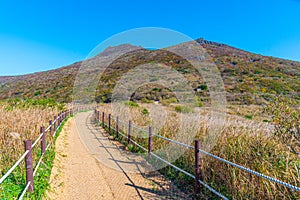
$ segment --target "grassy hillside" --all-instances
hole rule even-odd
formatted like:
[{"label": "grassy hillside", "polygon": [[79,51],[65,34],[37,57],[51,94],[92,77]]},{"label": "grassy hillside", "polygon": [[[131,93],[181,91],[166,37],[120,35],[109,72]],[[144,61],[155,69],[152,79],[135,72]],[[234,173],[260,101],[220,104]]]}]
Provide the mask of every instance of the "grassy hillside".
[{"label": "grassy hillside", "polygon": [[69,66],[61,68],[54,70],[19,76],[4,77],[0,77],[0,99],[6,99],[19,97],[20,98],[52,98],[60,102],[71,102],[72,86],[76,75],[80,65],[80,63],[76,63]]},{"label": "grassy hillside", "polygon": [[[222,44],[199,39],[199,43],[206,51],[211,61],[215,63],[221,73],[229,104],[225,123],[221,126],[220,137],[215,137],[216,143],[211,152],[216,155],[244,166],[295,185],[299,187],[300,156],[299,121],[300,63],[251,53]],[[79,75],[86,80],[92,80],[97,77],[98,82],[91,83],[97,85],[96,102],[110,102],[112,92],[118,82],[135,67],[146,63],[155,64],[162,63],[166,69],[171,67],[182,75],[196,92],[200,105],[210,105],[209,87],[199,73],[191,64],[181,57],[165,49],[159,50],[148,50],[127,45],[122,45],[114,47],[110,47],[100,54],[86,61],[76,63],[59,69],[20,76],[12,76],[0,77],[0,110],[3,114],[2,135],[0,143],[5,151],[0,162],[0,171],[6,171],[21,153],[20,147],[24,138],[35,138],[39,132],[38,127],[48,122],[49,118],[58,112],[64,105],[55,102],[72,102],[73,86],[81,66],[87,67],[86,72]],[[157,78],[155,73],[149,84],[141,86],[132,93],[131,101],[124,102],[133,118],[133,124],[145,129],[149,126],[153,127],[153,131],[169,138],[183,134],[182,142],[196,133],[195,138],[199,138],[205,142],[210,139],[209,127],[217,127],[221,125],[217,119],[210,124],[211,115],[210,107],[192,108],[178,104],[174,104],[177,100],[171,90],[156,83]],[[231,199],[299,199],[299,194],[284,187],[253,176],[247,173],[205,156],[203,161],[204,181]],[[162,172],[181,186],[185,191],[189,191],[193,182],[182,174],[174,171],[170,168],[163,168]],[[193,173],[193,152],[189,150],[173,164]],[[135,49],[111,62],[114,55],[124,51],[128,47]],[[150,114],[160,112],[162,107],[168,111],[166,116],[162,114],[152,120]],[[169,144],[154,138],[155,150]],[[82,86],[83,93],[79,94],[83,99],[94,92]],[[100,108],[108,113],[112,113],[110,104],[101,104]],[[267,114],[260,113],[263,104],[269,102]],[[119,113],[121,121],[128,121],[128,113]],[[143,81],[142,72],[129,76]],[[137,140],[146,147],[148,141],[142,137]],[[160,100],[163,106],[147,103],[154,100]],[[204,192],[208,199],[215,199],[208,190]],[[273,100],[279,96],[286,96],[285,101]],[[82,81],[80,86],[91,84],[89,81]],[[199,113],[199,119],[189,114]],[[164,122],[164,116],[167,122],[162,126],[157,122]],[[97,76],[103,70],[102,78]],[[10,144],[6,144],[8,140],[14,141]],[[109,63],[108,69],[102,68]],[[195,59],[202,59],[201,54]],[[121,130],[129,130],[125,126]],[[28,119],[34,123],[27,123]],[[128,148],[134,150],[133,145]],[[26,128],[25,124],[31,125]]]},{"label": "grassy hillside", "polygon": [[[262,104],[276,95],[284,95],[290,97],[299,99],[300,85],[300,63],[293,61],[259,55],[251,53],[222,44],[207,41],[199,38],[198,41],[207,52],[219,69],[223,79],[227,93],[227,100],[232,104]],[[70,102],[72,99],[72,90],[76,76],[82,62],[78,62],[68,66],[54,70],[19,76],[4,77],[0,77],[0,99],[4,99],[17,97],[24,98],[53,98],[60,102]],[[174,68],[184,76],[195,90],[198,90],[197,94],[204,103],[209,101],[209,96],[208,89],[200,74],[184,59],[167,51],[159,50],[150,50],[140,49],[129,53],[114,61],[104,73],[100,80],[96,101],[110,101],[110,94],[115,84],[122,76],[125,73],[136,66],[145,63],[163,63]],[[150,84],[137,90],[131,99],[136,100],[161,100],[170,98],[174,96],[168,89],[155,85]],[[115,47],[110,47],[99,55],[91,59],[88,63],[97,68],[93,73],[97,73],[97,69],[101,69],[101,64],[104,58],[117,51],[125,47],[123,45]]]}]

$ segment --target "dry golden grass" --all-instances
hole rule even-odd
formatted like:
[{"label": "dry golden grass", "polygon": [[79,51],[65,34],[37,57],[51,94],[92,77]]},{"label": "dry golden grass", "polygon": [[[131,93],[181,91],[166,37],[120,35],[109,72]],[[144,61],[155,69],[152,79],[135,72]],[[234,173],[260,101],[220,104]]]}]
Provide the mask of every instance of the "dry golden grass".
[{"label": "dry golden grass", "polygon": [[[29,139],[33,141],[37,139],[40,133],[40,127],[43,126],[48,127],[50,118],[53,121],[53,117],[57,115],[59,111],[55,108],[42,108],[34,107],[23,109],[25,108],[6,109],[8,106],[3,103],[0,106],[1,119],[0,120],[0,155],[1,153],[0,162],[0,172],[5,173],[19,158],[24,152],[24,145],[23,141]],[[39,143],[34,149],[39,149]]]},{"label": "dry golden grass", "polygon": [[[290,152],[287,146],[281,142],[272,135],[272,126],[252,120],[242,118],[231,115],[227,115],[225,123],[222,126],[213,146],[209,148],[209,139],[207,144],[204,143],[204,149],[210,149],[210,152],[222,158],[264,174],[278,179],[299,187],[300,185],[300,158],[296,155]],[[253,175],[212,158],[205,156],[202,160],[202,169],[204,177],[204,181],[226,196],[232,199],[300,199],[299,193],[285,187]],[[149,104],[143,104],[142,107],[128,107],[131,119],[134,124],[148,131],[148,126],[153,126],[155,132],[172,139],[185,143],[190,142],[197,138],[201,140],[207,139],[210,127],[220,125],[218,121],[209,124],[210,113],[202,109],[197,110],[201,115],[194,116],[182,113],[176,113],[169,108],[164,108],[168,112],[164,112],[161,107],[157,109],[157,105]],[[189,172],[193,172],[194,154],[193,150],[188,150],[175,162]],[[112,112],[110,104],[99,105],[99,110],[107,113],[118,113],[119,119],[128,122],[129,118],[128,112],[119,108],[114,104],[114,112]],[[170,143],[154,137],[154,150],[158,150],[166,147]],[[187,185],[188,179],[178,175],[174,179],[182,179],[177,181],[183,185]],[[147,147],[147,138],[134,138],[139,141],[143,146]],[[151,114],[147,115],[142,114],[143,107],[147,107]],[[209,200],[214,197],[209,191],[206,191]],[[168,155],[164,155],[164,159],[171,159]],[[128,125],[122,128],[127,132]],[[197,135],[193,134],[196,129]],[[151,115],[154,112],[159,114]],[[192,182],[188,182],[190,183],[192,188]],[[193,143],[188,144],[193,145]]]}]

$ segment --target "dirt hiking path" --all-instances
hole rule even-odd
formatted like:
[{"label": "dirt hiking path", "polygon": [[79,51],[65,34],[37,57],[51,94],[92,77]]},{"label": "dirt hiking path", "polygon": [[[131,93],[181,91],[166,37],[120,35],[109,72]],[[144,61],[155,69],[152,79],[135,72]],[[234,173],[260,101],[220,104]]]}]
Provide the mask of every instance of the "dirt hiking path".
[{"label": "dirt hiking path", "polygon": [[109,140],[108,137],[94,120],[93,112],[78,113],[74,118],[69,119],[64,126],[62,131],[56,142],[56,156],[50,179],[50,188],[47,192],[45,199],[66,199],[70,200],[74,199],[78,199],[82,200],[87,199],[102,199],[106,200],[119,199],[129,200],[142,199],[189,199],[189,197],[178,190],[171,182],[166,180],[158,172],[149,172],[149,167],[141,156],[133,155],[122,149],[120,145],[116,142]]}]

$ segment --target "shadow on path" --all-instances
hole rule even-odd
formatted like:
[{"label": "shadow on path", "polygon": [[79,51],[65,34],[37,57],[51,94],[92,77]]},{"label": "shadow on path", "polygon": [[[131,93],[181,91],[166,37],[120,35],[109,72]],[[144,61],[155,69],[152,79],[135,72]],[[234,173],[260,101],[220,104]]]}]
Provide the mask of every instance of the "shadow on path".
[{"label": "shadow on path", "polygon": [[[118,171],[122,173],[126,178],[128,182],[122,185],[130,188],[134,188],[134,190],[140,199],[192,199],[185,194],[178,190],[171,182],[164,179],[162,175],[155,171],[149,172],[151,168],[144,158],[142,157],[124,150],[124,146],[123,148],[108,139],[108,134],[100,127],[99,123],[95,120],[93,112],[87,112],[86,115],[85,122],[80,121],[76,122],[77,127],[84,126],[89,130],[83,135],[79,130],[80,137],[82,141],[86,146],[90,153],[92,153],[100,163],[110,168]],[[141,183],[141,179],[146,179],[142,182],[147,182],[146,185]]]}]

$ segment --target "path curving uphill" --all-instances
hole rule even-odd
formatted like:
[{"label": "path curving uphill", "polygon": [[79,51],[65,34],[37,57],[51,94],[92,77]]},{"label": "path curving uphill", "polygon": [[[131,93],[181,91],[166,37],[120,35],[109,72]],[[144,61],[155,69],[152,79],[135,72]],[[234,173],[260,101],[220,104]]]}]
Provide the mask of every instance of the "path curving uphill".
[{"label": "path curving uphill", "polygon": [[137,199],[189,199],[189,197],[177,189],[172,183],[156,172],[149,172],[149,167],[142,157],[133,155],[121,148],[119,144],[110,140],[101,128],[94,122],[93,112],[84,112],[79,114],[67,121],[56,143],[56,156],[50,179],[50,189],[47,193],[45,199],[103,199],[107,200],[116,199],[132,200]]}]

